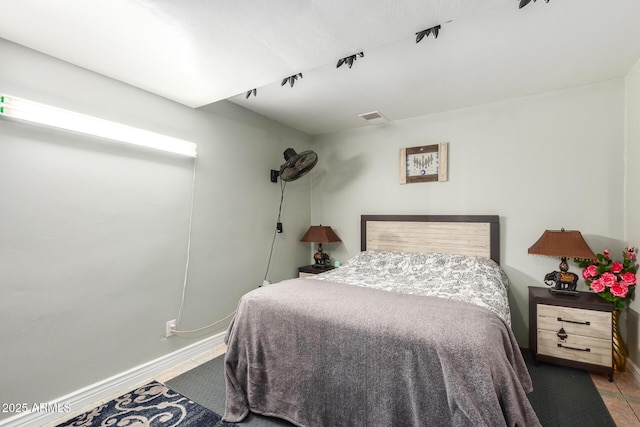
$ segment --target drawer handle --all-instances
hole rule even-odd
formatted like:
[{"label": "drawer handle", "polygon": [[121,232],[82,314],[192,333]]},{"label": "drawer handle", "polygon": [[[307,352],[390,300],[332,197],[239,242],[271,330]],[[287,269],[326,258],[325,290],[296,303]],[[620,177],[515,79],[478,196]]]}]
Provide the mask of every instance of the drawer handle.
[{"label": "drawer handle", "polygon": [[585,322],[575,321],[563,319],[560,317],[558,317],[557,320],[558,321],[571,323],[575,324],[590,325],[590,322],[588,321]]},{"label": "drawer handle", "polygon": [[590,352],[590,348],[585,348],[585,349],[568,346],[558,343],[557,346],[563,348],[579,351]]}]

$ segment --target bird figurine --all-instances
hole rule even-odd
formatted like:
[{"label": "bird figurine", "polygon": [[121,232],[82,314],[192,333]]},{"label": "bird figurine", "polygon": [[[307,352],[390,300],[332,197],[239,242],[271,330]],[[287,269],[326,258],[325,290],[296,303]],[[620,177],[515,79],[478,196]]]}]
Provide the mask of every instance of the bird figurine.
[{"label": "bird figurine", "polygon": [[[520,9],[527,5],[532,1],[530,0],[520,0],[519,7]],[[547,3],[549,3],[549,0],[543,0]],[[536,2],[536,0],[532,0],[535,2]]]},{"label": "bird figurine", "polygon": [[302,73],[298,73],[298,74],[287,77],[286,78],[282,80],[281,85],[282,86],[286,84],[288,82],[290,83],[290,87],[293,87],[295,82],[299,76],[301,78],[303,77]]},{"label": "bird figurine", "polygon": [[423,38],[428,37],[432,33],[437,40],[439,33],[440,28],[441,30],[441,25],[438,25],[421,31],[417,33],[416,34],[416,43],[419,43]]}]

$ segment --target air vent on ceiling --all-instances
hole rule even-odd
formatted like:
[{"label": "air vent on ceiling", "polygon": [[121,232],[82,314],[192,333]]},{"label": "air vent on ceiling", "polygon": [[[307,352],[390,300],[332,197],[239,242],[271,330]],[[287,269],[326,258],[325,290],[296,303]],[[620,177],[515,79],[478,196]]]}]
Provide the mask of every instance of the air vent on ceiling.
[{"label": "air vent on ceiling", "polygon": [[385,123],[389,121],[383,114],[378,111],[374,111],[368,113],[360,114],[359,117],[361,117],[366,120],[371,124],[381,124]]}]

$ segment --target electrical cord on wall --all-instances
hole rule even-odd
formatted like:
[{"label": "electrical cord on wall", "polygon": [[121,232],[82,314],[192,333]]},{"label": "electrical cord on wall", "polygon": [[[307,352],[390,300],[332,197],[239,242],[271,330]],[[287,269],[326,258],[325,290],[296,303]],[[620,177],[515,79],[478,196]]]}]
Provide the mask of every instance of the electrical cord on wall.
[{"label": "electrical cord on wall", "polygon": [[[192,193],[190,203],[190,210],[188,232],[187,250],[183,285],[181,301],[177,318],[176,319],[176,326],[180,323],[185,302],[190,261],[191,243],[193,212],[195,189],[197,162],[197,156],[194,160],[192,183]],[[209,325],[193,330],[179,330],[177,328],[171,328],[170,331],[175,334],[188,333],[195,333],[212,327],[220,323],[234,315],[236,313],[235,309],[232,313],[221,319]]]},{"label": "electrical cord on wall", "polygon": [[193,216],[193,211],[195,191],[195,187],[197,164],[197,158],[198,157],[194,158],[194,162],[192,180],[192,193],[190,203],[190,209],[188,231],[187,249],[186,258],[185,269],[184,273],[182,295],[178,315],[176,319],[176,325],[180,322],[185,301],[190,261],[191,243],[192,228]]},{"label": "electrical cord on wall", "polygon": [[235,315],[236,311],[234,309],[234,311],[225,317],[209,325],[199,328],[192,330],[180,330],[172,328],[171,327],[170,331],[176,334],[196,333],[201,331],[212,327],[226,320],[234,315]]},{"label": "electrical cord on wall", "polygon": [[[187,284],[191,242],[191,233],[193,209],[193,201],[195,190],[195,163],[194,165],[193,184],[191,204],[190,211],[191,209],[189,224],[189,236],[187,250],[187,259],[185,269],[182,297],[178,316],[176,322],[177,325],[181,318],[183,306],[185,301]],[[263,282],[260,286],[262,286],[267,283],[267,278],[269,273],[276,237],[278,232],[282,232],[281,217],[286,181],[280,179],[281,187],[281,195],[278,212],[277,225],[274,231],[267,267]],[[235,315],[236,311],[233,311],[232,313],[221,319],[209,325],[199,328],[191,330],[179,330],[176,328],[170,328],[171,333],[180,334],[195,333],[212,327],[222,322]]]},{"label": "electrical cord on wall", "polygon": [[274,231],[268,262],[267,267],[263,281],[263,283],[258,286],[263,286],[269,283],[267,279],[268,277],[274,246],[278,232],[282,232],[281,220],[281,216],[284,194],[285,187],[287,182],[281,179],[280,181],[281,185],[281,195],[278,213],[277,225]]}]

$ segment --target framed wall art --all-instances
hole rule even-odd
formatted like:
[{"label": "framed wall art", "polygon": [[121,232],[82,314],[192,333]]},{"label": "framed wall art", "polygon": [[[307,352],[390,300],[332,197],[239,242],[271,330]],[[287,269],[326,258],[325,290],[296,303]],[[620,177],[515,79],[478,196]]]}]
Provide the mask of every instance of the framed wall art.
[{"label": "framed wall art", "polygon": [[406,148],[400,148],[400,184],[423,182],[439,182],[448,180],[447,165],[447,155],[448,143],[440,143],[431,145]]}]

